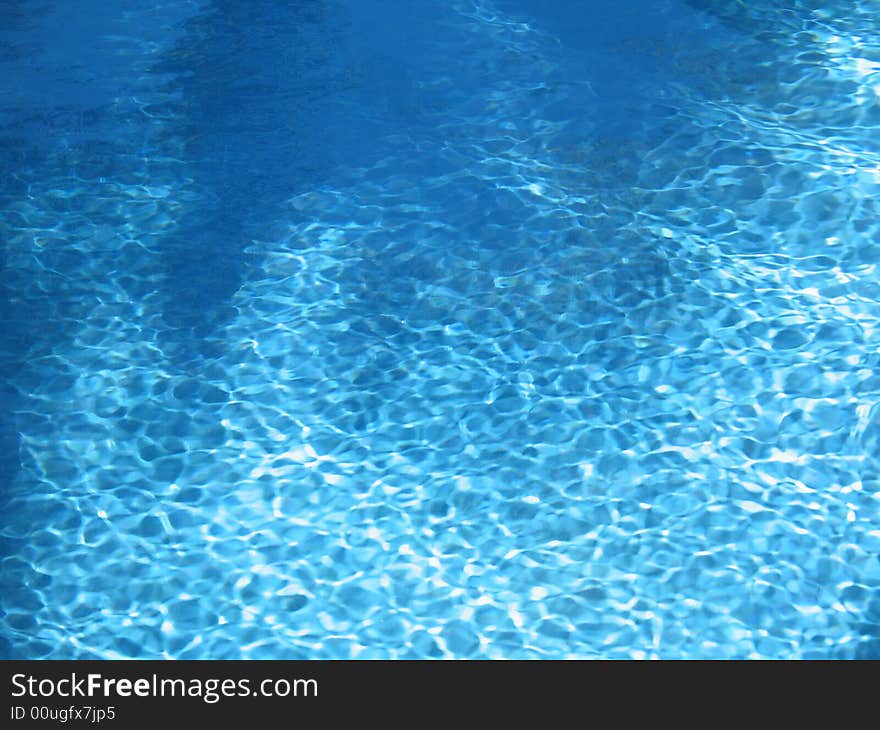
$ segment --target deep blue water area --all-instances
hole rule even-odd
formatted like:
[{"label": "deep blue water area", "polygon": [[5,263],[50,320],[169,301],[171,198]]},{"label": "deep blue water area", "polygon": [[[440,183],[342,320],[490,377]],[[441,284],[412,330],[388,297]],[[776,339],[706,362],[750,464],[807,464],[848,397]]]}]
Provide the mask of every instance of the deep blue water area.
[{"label": "deep blue water area", "polygon": [[872,658],[880,657],[880,283],[880,14],[875,2],[644,0],[160,0],[6,0],[0,10],[0,654],[7,658]]}]

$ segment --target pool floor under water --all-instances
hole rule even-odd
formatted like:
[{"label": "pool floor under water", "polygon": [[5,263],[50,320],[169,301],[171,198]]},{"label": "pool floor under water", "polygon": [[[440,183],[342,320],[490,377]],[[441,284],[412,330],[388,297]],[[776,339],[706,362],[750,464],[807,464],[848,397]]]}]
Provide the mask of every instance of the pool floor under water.
[{"label": "pool floor under water", "polygon": [[98,3],[88,21],[53,2],[38,12],[25,0],[3,34],[2,158],[11,175],[0,186],[5,389],[0,645],[3,658],[872,658],[880,656],[880,280],[880,26],[870,2],[805,4],[683,2],[541,3],[524,0],[364,3],[166,3],[145,14],[136,2]]}]

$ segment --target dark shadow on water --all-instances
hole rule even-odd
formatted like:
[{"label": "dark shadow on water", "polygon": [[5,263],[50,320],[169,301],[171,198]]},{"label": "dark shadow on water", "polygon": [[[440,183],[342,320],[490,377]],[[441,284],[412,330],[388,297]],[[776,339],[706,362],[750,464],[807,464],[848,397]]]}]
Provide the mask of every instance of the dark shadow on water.
[{"label": "dark shadow on water", "polygon": [[289,215],[282,203],[313,185],[333,166],[337,152],[320,122],[328,103],[353,84],[350,67],[337,51],[341,41],[323,0],[286,3],[262,0],[247,3],[215,0],[202,13],[188,21],[179,42],[151,71],[169,78],[167,90],[178,98],[160,138],[152,142],[159,149],[181,146],[192,205],[187,205],[174,230],[160,244],[165,266],[164,319],[171,332],[162,347],[186,361],[201,355],[211,357],[210,333],[235,314],[229,303],[252,262],[247,249],[252,240],[271,240],[280,232],[275,222]]},{"label": "dark shadow on water", "polygon": [[[14,413],[19,401],[18,394],[10,384],[19,369],[22,353],[26,352],[34,331],[32,319],[24,317],[21,309],[14,304],[9,280],[8,249],[10,237],[7,220],[0,218],[0,515],[5,505],[7,492],[19,469],[19,437],[14,421]],[[7,0],[0,9],[0,21],[5,31],[0,39],[0,91],[5,99],[10,99],[9,89],[13,88],[14,81],[2,73],[4,69],[13,67],[25,57],[29,50],[25,44],[16,41],[17,33],[29,27],[32,21],[24,3],[19,0]],[[10,173],[26,161],[18,131],[10,122],[16,118],[16,114],[8,114],[5,104],[0,101],[0,171],[0,210],[21,194],[21,183]],[[0,635],[0,657],[7,656],[3,639]]]},{"label": "dark shadow on water", "polygon": [[[18,455],[19,447],[19,438],[15,426],[13,416],[18,400],[16,391],[10,384],[18,368],[20,350],[27,349],[28,335],[24,320],[12,302],[12,293],[8,283],[8,256],[5,242],[9,237],[2,235],[6,226],[0,225],[0,298],[0,360],[0,510],[4,506],[8,487],[13,481],[19,467]],[[6,155],[5,145],[0,144],[0,161],[5,161]],[[0,194],[0,202],[8,196]]]},{"label": "dark shadow on water", "polygon": [[407,136],[446,103],[442,93],[424,88],[419,79],[448,65],[448,55],[429,58],[425,48],[441,26],[444,14],[426,0],[394,0],[384,4],[303,0],[297,2],[213,0],[200,14],[188,20],[177,44],[150,71],[158,78],[168,78],[164,89],[179,100],[161,112],[168,121],[151,145],[158,150],[181,149],[189,201],[174,229],[161,244],[165,265],[164,318],[171,332],[162,347],[180,359],[214,356],[211,334],[235,313],[229,304],[250,266],[260,265],[249,253],[250,242],[279,240],[298,219],[285,201],[333,181],[336,171],[370,167],[388,153],[389,138]]}]

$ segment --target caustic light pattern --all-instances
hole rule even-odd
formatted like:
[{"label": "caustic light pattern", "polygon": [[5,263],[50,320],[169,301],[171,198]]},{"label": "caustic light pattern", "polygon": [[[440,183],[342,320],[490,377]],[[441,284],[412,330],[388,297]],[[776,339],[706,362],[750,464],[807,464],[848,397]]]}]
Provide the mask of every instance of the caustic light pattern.
[{"label": "caustic light pattern", "polygon": [[9,89],[2,112],[2,197],[4,433],[0,653],[15,658],[861,658],[880,656],[880,283],[880,18],[874,3],[597,2],[222,2],[158,4],[94,2],[91,27],[62,3],[12,2],[0,63]]}]

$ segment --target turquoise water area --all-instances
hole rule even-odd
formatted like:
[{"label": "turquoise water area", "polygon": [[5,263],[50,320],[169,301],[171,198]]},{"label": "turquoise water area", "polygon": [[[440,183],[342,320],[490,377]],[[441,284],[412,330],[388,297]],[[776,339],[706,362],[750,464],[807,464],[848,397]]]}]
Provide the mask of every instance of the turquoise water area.
[{"label": "turquoise water area", "polygon": [[880,658],[880,195],[880,15],[876,2],[557,0],[100,1],[6,0],[0,13],[0,322],[0,503],[0,656],[10,658]]}]

